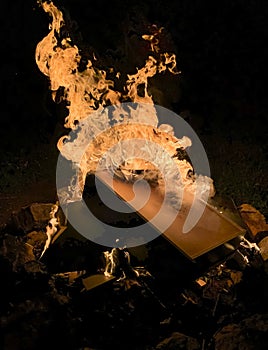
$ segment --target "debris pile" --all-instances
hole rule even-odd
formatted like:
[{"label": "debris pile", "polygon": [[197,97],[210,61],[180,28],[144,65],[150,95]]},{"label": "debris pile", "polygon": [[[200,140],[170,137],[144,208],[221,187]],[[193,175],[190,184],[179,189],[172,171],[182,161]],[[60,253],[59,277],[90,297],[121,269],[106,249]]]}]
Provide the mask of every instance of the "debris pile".
[{"label": "debris pile", "polygon": [[[98,259],[93,259],[89,265],[84,257],[93,253],[89,242],[85,244],[84,251],[80,249],[83,245],[78,236],[64,240],[68,233],[68,228],[45,250],[47,238],[46,229],[52,214],[51,205],[39,203],[22,209],[20,213],[13,213],[11,222],[2,230],[0,251],[1,269],[3,277],[1,305],[2,312],[0,320],[1,331],[4,335],[4,349],[31,349],[57,346],[75,349],[106,349],[110,348],[158,350],[171,349],[226,349],[227,343],[231,350],[243,345],[244,349],[260,348],[260,344],[268,344],[267,334],[268,324],[268,307],[266,291],[268,286],[267,261],[257,243],[248,238],[240,237],[240,242],[225,259],[205,269],[197,269],[187,277],[165,270],[165,279],[155,273],[146,259],[141,263],[133,253],[125,248],[103,249],[98,251]],[[61,247],[56,243],[61,240],[65,241],[64,246],[70,250],[78,248],[81,269],[68,271],[68,260],[64,254],[59,254],[63,264],[52,269],[49,260]],[[162,257],[159,265],[172,264],[173,256]],[[59,223],[65,224],[64,218],[59,216]],[[158,257],[155,250],[155,256],[149,255],[149,259]],[[171,289],[166,281],[175,286]]]}]

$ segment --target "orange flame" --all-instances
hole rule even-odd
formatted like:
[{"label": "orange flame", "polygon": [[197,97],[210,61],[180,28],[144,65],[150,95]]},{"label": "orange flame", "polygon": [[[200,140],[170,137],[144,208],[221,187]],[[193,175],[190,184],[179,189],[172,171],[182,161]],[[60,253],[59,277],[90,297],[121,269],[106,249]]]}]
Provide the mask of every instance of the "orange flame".
[{"label": "orange flame", "polygon": [[[44,2],[41,7],[53,18],[48,35],[36,45],[36,62],[41,72],[49,78],[53,100],[59,88],[64,90],[62,98],[67,102],[68,114],[65,121],[65,127],[73,130],[77,129],[78,125],[86,119],[90,121],[86,133],[97,131],[98,136],[89,146],[85,153],[79,166],[81,171],[79,183],[82,192],[87,173],[94,172],[101,156],[119,140],[134,138],[142,138],[164,146],[168,153],[173,157],[178,147],[186,148],[191,145],[191,141],[186,138],[182,140],[177,139],[165,126],[159,127],[156,113],[153,103],[153,97],[148,94],[148,79],[159,73],[167,70],[173,74],[179,74],[176,70],[176,55],[168,53],[160,53],[159,44],[159,36],[163,29],[154,26],[151,34],[143,35],[143,39],[149,41],[152,53],[146,61],[144,66],[138,69],[136,74],[128,75],[124,91],[115,91],[114,82],[106,79],[106,71],[98,69],[89,59],[85,68],[82,72],[80,68],[81,56],[78,48],[66,34],[62,37],[61,29],[64,25],[63,13],[51,2]],[[132,125],[120,125],[112,128],[108,127],[108,116],[103,113],[96,118],[96,111],[102,111],[107,105],[117,105],[113,118],[122,119],[126,113],[120,108],[120,103],[127,99],[133,102],[142,103],[142,110],[137,121],[138,126]],[[66,142],[66,135],[58,141],[58,148],[64,157],[75,162],[81,158],[79,154],[75,154],[72,142]],[[182,175],[179,185],[194,187],[194,179],[187,176],[189,170],[193,170],[191,165],[185,160],[176,160]],[[144,169],[150,165],[141,162],[142,156],[140,152],[137,156],[138,165]],[[121,171],[127,171],[127,163],[121,158]],[[81,143],[86,142],[87,134],[81,131]],[[143,94],[138,92],[142,86]],[[164,154],[156,154],[161,158]],[[135,168],[133,161],[131,166]],[[131,115],[127,117],[131,119]]]}]

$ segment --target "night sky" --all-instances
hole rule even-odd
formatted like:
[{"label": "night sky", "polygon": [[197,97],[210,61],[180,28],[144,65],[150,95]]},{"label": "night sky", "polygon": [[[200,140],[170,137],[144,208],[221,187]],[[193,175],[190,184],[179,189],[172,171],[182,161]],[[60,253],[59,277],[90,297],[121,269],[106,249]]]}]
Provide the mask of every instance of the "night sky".
[{"label": "night sky", "polygon": [[[177,113],[184,115],[200,137],[206,148],[211,165],[213,178],[220,193],[233,197],[239,203],[245,201],[250,202],[266,214],[267,159],[267,129],[266,124],[268,107],[267,90],[268,34],[268,6],[266,1],[241,0],[213,1],[182,0],[178,1],[95,1],[72,0],[64,1],[55,1],[54,4],[66,10],[77,25],[74,37],[85,51],[87,47],[94,50],[104,61],[109,52],[116,52],[117,47],[121,47],[125,31],[129,36],[137,34],[129,33],[125,23],[127,17],[136,23],[137,30],[143,27],[138,24],[142,17],[149,24],[153,23],[165,27],[171,41],[170,46],[177,56],[178,68],[182,73],[179,78],[168,77],[163,86],[165,92],[169,95],[164,102]],[[49,17],[34,0],[24,1],[3,1],[1,13],[2,37],[1,91],[2,101],[2,113],[0,134],[1,144],[1,179],[0,187],[2,191],[11,191],[17,177],[23,187],[24,178],[20,177],[22,172],[35,172],[35,166],[38,166],[38,175],[34,178],[37,182],[44,174],[41,163],[45,158],[44,151],[48,157],[55,155],[57,136],[63,134],[63,117],[62,106],[53,104],[50,96],[48,80],[42,74],[35,63],[35,46],[48,33]],[[134,73],[137,62],[128,62]],[[28,162],[25,169],[17,164]],[[54,164],[52,160],[47,159],[48,164]]]}]

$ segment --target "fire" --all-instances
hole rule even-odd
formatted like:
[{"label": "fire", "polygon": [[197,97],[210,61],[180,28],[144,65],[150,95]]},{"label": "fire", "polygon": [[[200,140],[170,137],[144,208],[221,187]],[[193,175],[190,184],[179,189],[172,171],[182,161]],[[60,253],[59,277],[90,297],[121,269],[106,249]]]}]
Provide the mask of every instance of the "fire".
[{"label": "fire", "polygon": [[128,251],[124,248],[113,248],[110,252],[106,250],[103,254],[105,259],[106,265],[105,264],[104,275],[107,277],[115,276],[118,278],[117,281],[123,280],[130,277],[134,278],[139,277],[139,272],[131,266],[130,255]]},{"label": "fire", "polygon": [[59,223],[58,219],[56,215],[58,211],[59,207],[58,204],[54,204],[56,205],[52,205],[50,213],[50,219],[47,226],[46,225],[46,230],[47,240],[46,240],[44,248],[41,254],[40,259],[41,259],[46,250],[49,248],[52,238],[58,230],[59,224]]},{"label": "fire", "polygon": [[[148,83],[148,78],[152,77],[157,73],[165,71],[167,69],[174,74],[179,74],[176,70],[176,59],[174,54],[162,53],[156,58],[149,56],[143,68],[138,69],[136,74],[128,75],[128,79],[125,86],[125,91],[121,92],[113,90],[114,82],[106,79],[106,71],[94,67],[92,62],[88,60],[86,67],[82,72],[78,69],[82,59],[78,48],[69,37],[62,38],[61,30],[64,26],[64,22],[63,13],[51,2],[45,2],[41,4],[43,8],[52,18],[52,22],[49,34],[37,44],[35,59],[40,71],[49,78],[52,95],[55,101],[56,93],[60,87],[64,87],[63,99],[68,102],[68,107],[69,113],[65,121],[65,128],[76,129],[79,122],[86,118],[95,111],[109,104],[114,105],[129,99],[134,102],[140,102],[149,104],[153,104],[152,96],[148,95],[147,87]],[[156,51],[157,36],[161,31],[154,28],[154,34],[149,36],[143,36],[150,41],[154,51]],[[144,97],[138,95],[138,87],[144,84]],[[155,115],[155,123],[158,121]]]},{"label": "fire", "polygon": [[[48,77],[54,101],[60,87],[63,92],[62,97],[67,103],[68,115],[65,121],[65,128],[73,130],[75,137],[65,136],[58,141],[58,148],[62,155],[73,163],[74,167],[78,169],[78,176],[71,188],[76,197],[82,196],[86,175],[104,169],[127,181],[134,181],[137,177],[142,178],[150,182],[154,179],[161,189],[163,181],[162,171],[169,174],[171,181],[166,189],[174,199],[178,193],[175,189],[187,188],[194,193],[198,191],[214,194],[213,182],[209,177],[195,174],[192,165],[186,160],[176,158],[177,152],[191,146],[191,140],[187,137],[179,139],[174,135],[173,128],[169,125],[160,125],[152,97],[148,92],[148,79],[159,73],[167,71],[173,74],[179,74],[176,68],[176,54],[166,52],[162,53],[159,47],[159,38],[163,28],[158,29],[155,25],[150,27],[150,33],[143,35],[143,39],[149,41],[151,48],[151,52],[142,68],[137,68],[137,73],[127,76],[123,91],[115,91],[114,82],[106,78],[107,72],[96,67],[97,62],[88,60],[85,69],[81,71],[80,63],[82,58],[79,49],[67,34],[63,34],[64,20],[63,13],[51,2],[43,2],[41,7],[52,17],[49,34],[39,42],[36,48],[36,62],[41,72]],[[174,178],[174,169],[170,164],[168,157],[173,158],[179,170],[180,178]],[[125,109],[123,103],[130,100],[134,106]],[[148,154],[155,160],[153,164],[145,160]],[[136,140],[145,140],[142,144]],[[126,141],[135,140],[130,144]],[[159,145],[155,149],[152,145]],[[117,77],[121,76],[118,71]]]}]

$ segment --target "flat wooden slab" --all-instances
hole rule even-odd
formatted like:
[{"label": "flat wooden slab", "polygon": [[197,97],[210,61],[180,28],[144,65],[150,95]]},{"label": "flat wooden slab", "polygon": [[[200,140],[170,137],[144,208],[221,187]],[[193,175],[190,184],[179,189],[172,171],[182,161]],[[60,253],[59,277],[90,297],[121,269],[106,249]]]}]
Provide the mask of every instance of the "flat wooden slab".
[{"label": "flat wooden slab", "polygon": [[115,278],[114,276],[108,277],[103,274],[96,274],[94,275],[93,275],[83,279],[82,282],[84,286],[87,291],[91,290],[104,284],[115,280]]},{"label": "flat wooden slab", "polygon": [[[144,197],[144,184],[138,181],[135,185],[135,192],[137,195],[138,201],[133,202],[134,195],[133,184],[114,178],[112,184],[114,192],[122,199],[127,202],[132,201],[130,206],[157,230],[162,233],[163,237],[175,246],[179,250],[190,259],[194,259],[204,254],[239,235],[245,235],[245,230],[230,219],[219,212],[215,208],[201,200],[195,201],[195,206],[191,209],[194,198],[192,194],[184,191],[181,209],[176,215],[173,208],[163,203],[163,198],[157,189],[152,187],[151,192],[147,202]],[[184,231],[186,221],[190,210],[193,210],[192,219],[201,210],[203,210],[203,214],[196,224],[186,233]],[[99,172],[94,175],[111,189],[111,184],[110,175],[105,172]],[[156,216],[162,206],[161,215]],[[163,230],[166,225],[167,228]],[[169,227],[167,226],[172,222]]]}]

